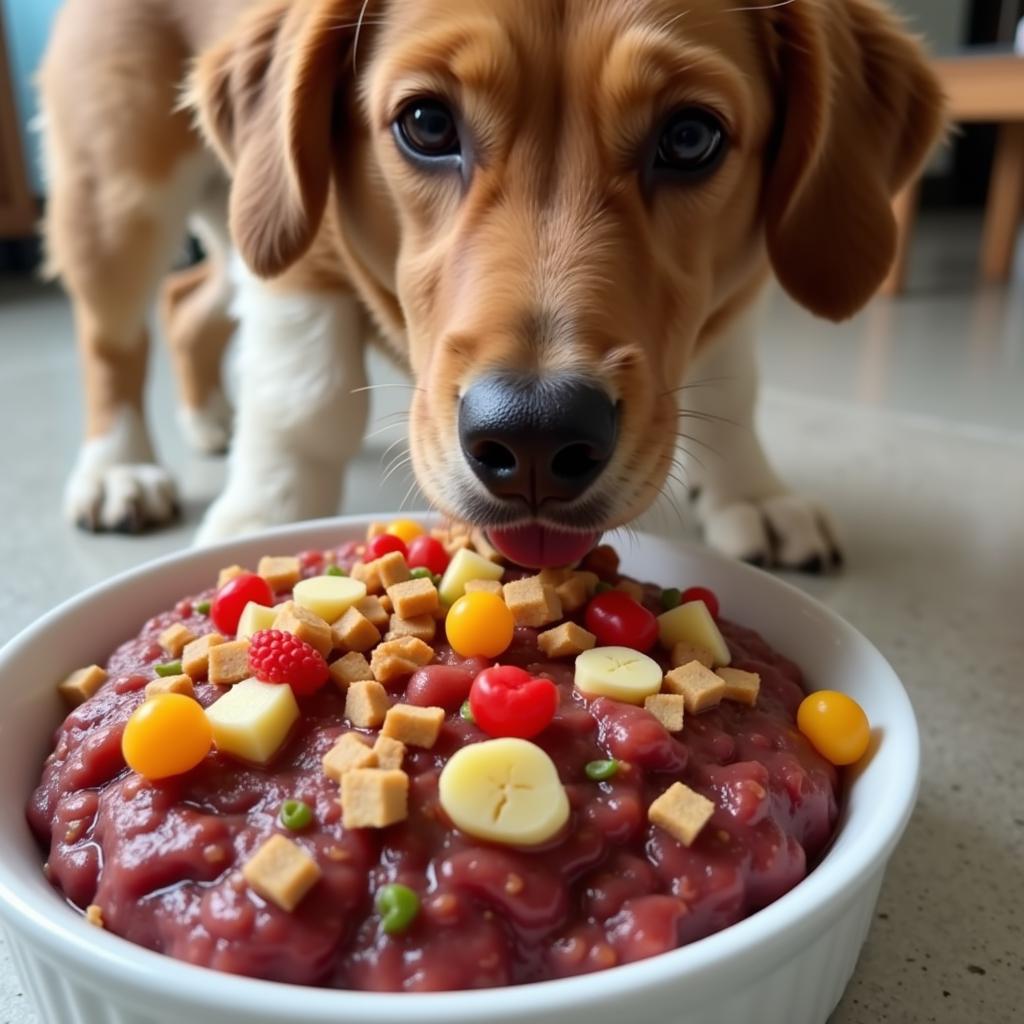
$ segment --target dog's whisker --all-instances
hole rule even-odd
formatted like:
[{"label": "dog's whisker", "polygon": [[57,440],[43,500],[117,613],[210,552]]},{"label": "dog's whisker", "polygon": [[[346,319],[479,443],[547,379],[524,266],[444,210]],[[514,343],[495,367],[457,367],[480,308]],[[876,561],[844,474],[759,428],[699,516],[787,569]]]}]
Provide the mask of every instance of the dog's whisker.
[{"label": "dog's whisker", "polygon": [[401,457],[388,468],[383,474],[378,485],[382,487],[387,483],[388,479],[401,469],[408,467],[411,463],[411,455],[405,457]]},{"label": "dog's whisker", "polygon": [[699,380],[689,381],[677,387],[668,389],[660,394],[663,396],[668,395],[691,389],[723,383],[732,382],[739,378],[735,375],[722,375],[720,376],[703,378]]},{"label": "dog's whisker", "polygon": [[[400,444],[406,439],[403,435],[389,444],[382,453],[380,459],[380,463],[382,464],[392,450]],[[409,449],[406,449],[406,454],[408,454]]]},{"label": "dog's whisker", "polygon": [[682,441],[691,442],[702,447],[709,453],[717,457],[722,457],[720,450],[713,445],[684,431],[680,431],[675,434],[677,442]]},{"label": "dog's whisker", "polygon": [[356,22],[352,50],[352,68],[354,77],[358,75],[357,60],[358,48],[363,27],[367,16],[370,0],[363,0],[363,2]]},{"label": "dog's whisker", "polygon": [[380,383],[376,384],[370,384],[352,389],[349,394],[356,394],[384,389],[402,389],[417,392],[423,392],[424,389],[411,384],[403,383]]}]

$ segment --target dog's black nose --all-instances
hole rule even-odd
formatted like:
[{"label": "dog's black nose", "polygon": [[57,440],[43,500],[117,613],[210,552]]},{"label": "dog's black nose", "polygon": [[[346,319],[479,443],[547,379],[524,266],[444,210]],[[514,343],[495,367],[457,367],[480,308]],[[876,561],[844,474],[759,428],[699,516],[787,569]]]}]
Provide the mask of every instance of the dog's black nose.
[{"label": "dog's black nose", "polygon": [[459,412],[459,432],[461,445],[469,466],[491,493],[501,497],[524,497],[535,510],[547,499],[570,500],[579,496],[597,478],[612,456],[617,439],[618,415],[616,407],[605,390],[581,378],[568,376],[540,379],[521,375],[495,374],[477,379],[462,397]]}]

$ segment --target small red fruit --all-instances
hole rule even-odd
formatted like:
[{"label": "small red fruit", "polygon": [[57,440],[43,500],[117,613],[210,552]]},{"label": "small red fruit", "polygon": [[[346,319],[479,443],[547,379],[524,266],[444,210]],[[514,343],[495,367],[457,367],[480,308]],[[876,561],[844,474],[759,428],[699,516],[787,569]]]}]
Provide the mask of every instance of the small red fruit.
[{"label": "small red fruit", "polygon": [[717,597],[710,589],[698,586],[689,588],[683,591],[681,595],[681,604],[699,600],[704,602],[713,619],[718,619],[719,615],[719,603]]},{"label": "small red fruit", "polygon": [[290,633],[281,630],[267,629],[258,631],[251,637],[248,657],[250,670],[255,677],[263,682],[289,685],[298,697],[314,693],[326,683],[329,677],[328,665],[322,655],[309,644]]},{"label": "small red fruit", "polygon": [[652,648],[658,636],[657,620],[653,613],[622,591],[608,590],[595,596],[588,605],[585,614],[585,627],[597,637],[599,646],[622,646],[645,652]]},{"label": "small red fruit", "polygon": [[397,551],[407,558],[407,547],[400,537],[385,532],[373,538],[367,542],[364,560],[368,562],[378,559],[389,553]]},{"label": "small red fruit", "polygon": [[529,739],[544,730],[553,718],[559,703],[558,689],[551,680],[532,676],[523,669],[512,666],[494,666],[479,673],[474,680],[469,692],[469,702],[476,725],[490,736]]},{"label": "small red fruit", "polygon": [[409,544],[406,558],[409,568],[426,567],[433,575],[442,575],[447,568],[450,558],[443,545],[436,539],[428,535],[422,535],[413,539]]},{"label": "small red fruit", "polygon": [[236,634],[241,615],[246,605],[251,602],[265,606],[272,606],[274,602],[272,590],[266,580],[252,572],[243,572],[229,581],[219,589],[212,603],[210,615],[214,624],[222,634]]}]

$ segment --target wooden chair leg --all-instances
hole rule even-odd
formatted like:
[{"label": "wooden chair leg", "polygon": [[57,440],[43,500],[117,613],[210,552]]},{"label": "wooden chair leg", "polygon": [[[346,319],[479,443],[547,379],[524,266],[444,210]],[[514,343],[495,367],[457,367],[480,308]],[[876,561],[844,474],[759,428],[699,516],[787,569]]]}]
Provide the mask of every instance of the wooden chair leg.
[{"label": "wooden chair leg", "polygon": [[919,181],[915,180],[906,186],[893,200],[893,212],[897,227],[897,248],[891,269],[880,289],[881,294],[891,296],[900,295],[904,289],[908,263],[910,242],[916,217],[919,187]]},{"label": "wooden chair leg", "polygon": [[982,276],[987,282],[1002,283],[1008,280],[1012,267],[1015,244],[1024,211],[1024,123],[1003,124],[1000,129],[987,200],[982,248]]}]

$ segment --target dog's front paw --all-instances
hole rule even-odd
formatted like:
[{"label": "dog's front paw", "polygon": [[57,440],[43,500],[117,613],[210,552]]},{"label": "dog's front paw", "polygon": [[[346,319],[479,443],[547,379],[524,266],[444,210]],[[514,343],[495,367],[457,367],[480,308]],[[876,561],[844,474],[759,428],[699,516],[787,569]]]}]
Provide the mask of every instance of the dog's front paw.
[{"label": "dog's front paw", "polygon": [[703,522],[705,539],[710,546],[726,555],[759,565],[813,573],[825,572],[842,564],[842,554],[832,522],[826,511],[809,499],[793,494],[782,494],[771,497],[734,503],[705,515]]},{"label": "dog's front paw", "polygon": [[163,468],[153,463],[121,464],[110,465],[81,457],[67,484],[64,501],[65,516],[73,524],[90,531],[136,533],[174,521],[178,514],[178,504],[175,483]]},{"label": "dog's front paw", "polygon": [[223,392],[218,389],[212,393],[201,408],[182,406],[178,408],[178,422],[185,439],[194,450],[204,455],[222,455],[228,450],[232,432],[233,410]]}]

